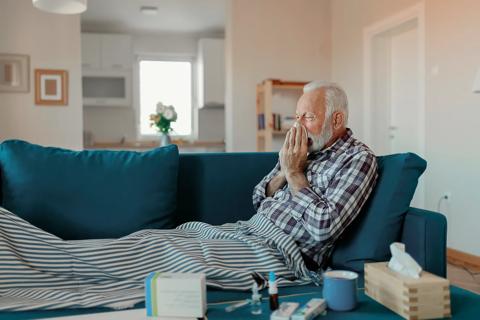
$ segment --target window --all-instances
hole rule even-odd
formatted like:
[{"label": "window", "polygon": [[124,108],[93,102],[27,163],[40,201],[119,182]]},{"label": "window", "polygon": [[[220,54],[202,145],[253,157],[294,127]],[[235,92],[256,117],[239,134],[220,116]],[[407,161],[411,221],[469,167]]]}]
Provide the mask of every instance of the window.
[{"label": "window", "polygon": [[156,129],[150,126],[149,115],[156,112],[156,106],[159,101],[166,105],[173,105],[178,115],[176,122],[172,122],[172,135],[187,136],[192,134],[192,63],[189,61],[170,61],[148,60],[140,60],[139,64],[140,98],[140,135],[152,135],[157,133]]}]

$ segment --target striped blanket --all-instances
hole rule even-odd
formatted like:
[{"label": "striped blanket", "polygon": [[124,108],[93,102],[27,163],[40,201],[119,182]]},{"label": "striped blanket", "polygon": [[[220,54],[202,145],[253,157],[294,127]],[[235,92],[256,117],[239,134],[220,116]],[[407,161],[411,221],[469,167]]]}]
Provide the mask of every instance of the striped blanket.
[{"label": "striped blanket", "polygon": [[19,310],[98,307],[126,308],[144,300],[144,279],[151,271],[180,272],[201,272],[206,274],[208,287],[235,290],[249,290],[253,283],[253,275],[265,280],[269,271],[274,271],[279,277],[279,286],[311,283],[311,274],[305,265],[295,242],[267,219],[260,215],[254,215],[250,220],[216,226],[198,222],[189,222],[171,230],[143,230],[118,239],[84,240],[66,241],[35,227],[12,213],[0,207],[0,310]]}]

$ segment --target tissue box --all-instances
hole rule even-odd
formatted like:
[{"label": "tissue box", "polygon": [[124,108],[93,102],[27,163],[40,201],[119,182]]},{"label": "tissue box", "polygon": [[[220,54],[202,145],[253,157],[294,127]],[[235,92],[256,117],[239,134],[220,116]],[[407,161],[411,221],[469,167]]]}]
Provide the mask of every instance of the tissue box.
[{"label": "tissue box", "polygon": [[206,312],[206,279],[205,274],[199,273],[173,273],[153,272],[145,279],[145,300],[147,315],[149,317],[172,317],[195,318],[201,318],[205,316]]},{"label": "tissue box", "polygon": [[419,279],[410,278],[397,273],[389,269],[386,262],[380,262],[378,263],[367,263],[364,268],[365,274],[365,294],[398,314],[406,319],[428,319],[450,317],[451,313],[450,308],[450,298],[449,281],[445,279],[424,271],[422,273]]}]

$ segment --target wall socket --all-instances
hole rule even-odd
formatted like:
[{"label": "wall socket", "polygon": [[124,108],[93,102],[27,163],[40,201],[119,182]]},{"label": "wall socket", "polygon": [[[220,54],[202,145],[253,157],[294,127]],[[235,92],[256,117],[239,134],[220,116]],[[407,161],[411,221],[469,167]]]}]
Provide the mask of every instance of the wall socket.
[{"label": "wall socket", "polygon": [[451,201],[452,194],[450,193],[452,192],[447,191],[448,192],[444,192],[441,197],[443,199],[447,201]]},{"label": "wall socket", "polygon": [[[450,191],[445,191],[447,192],[442,193],[440,199],[438,200],[437,207],[437,211],[439,212],[443,212],[446,216],[448,220],[448,209],[451,205],[451,199],[452,195]],[[443,208],[446,209],[442,211],[442,202],[444,202],[444,205]]]}]

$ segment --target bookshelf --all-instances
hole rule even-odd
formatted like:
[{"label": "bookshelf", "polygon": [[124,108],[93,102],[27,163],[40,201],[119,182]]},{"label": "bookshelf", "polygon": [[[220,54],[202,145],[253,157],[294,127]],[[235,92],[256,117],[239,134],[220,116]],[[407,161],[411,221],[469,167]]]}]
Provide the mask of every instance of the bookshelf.
[{"label": "bookshelf", "polygon": [[296,102],[303,92],[303,87],[308,82],[284,81],[276,79],[268,79],[257,85],[256,90],[257,137],[257,151],[263,152],[266,151],[279,151],[284,140],[289,126],[293,124],[296,106]]}]

